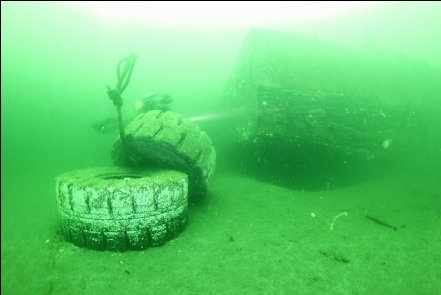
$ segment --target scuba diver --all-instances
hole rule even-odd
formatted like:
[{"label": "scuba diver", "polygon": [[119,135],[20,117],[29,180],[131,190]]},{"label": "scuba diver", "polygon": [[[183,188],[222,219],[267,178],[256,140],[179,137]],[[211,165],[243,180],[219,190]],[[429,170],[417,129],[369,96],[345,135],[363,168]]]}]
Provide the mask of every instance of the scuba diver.
[{"label": "scuba diver", "polygon": [[[170,96],[166,94],[161,95],[158,91],[153,91],[146,94],[143,99],[138,100],[133,104],[137,112],[137,115],[153,110],[169,111],[170,105],[172,101]],[[102,133],[107,133],[118,129],[118,122],[117,117],[110,117],[97,123],[92,125],[92,128]],[[124,120],[124,125],[126,125],[132,121],[136,116],[135,116],[128,119]]]},{"label": "scuba diver", "polygon": [[151,110],[155,110],[168,111],[171,103],[171,99],[169,95],[165,94],[164,95],[160,95],[158,91],[154,91],[146,94],[144,98],[135,102],[135,108],[137,109],[138,113],[143,113],[147,112]]}]

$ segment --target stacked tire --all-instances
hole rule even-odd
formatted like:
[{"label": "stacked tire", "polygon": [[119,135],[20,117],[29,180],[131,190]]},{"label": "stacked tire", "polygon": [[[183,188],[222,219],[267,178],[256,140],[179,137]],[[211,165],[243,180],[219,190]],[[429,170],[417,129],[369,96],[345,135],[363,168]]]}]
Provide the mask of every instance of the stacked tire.
[{"label": "stacked tire", "polygon": [[185,229],[188,221],[188,179],[186,175],[176,171],[157,168],[138,170],[120,167],[104,167],[79,170],[61,175],[56,179],[56,190],[58,210],[60,215],[62,232],[66,240],[78,246],[91,249],[117,251],[134,250],[144,249],[150,246],[158,246],[173,238]]},{"label": "stacked tire", "polygon": [[120,139],[115,142],[111,153],[115,165],[124,166],[148,166],[154,164],[158,164],[164,167],[182,172],[188,175],[189,181],[189,198],[193,200],[197,199],[206,194],[210,180],[214,172],[216,158],[216,154],[210,139],[206,133],[199,130],[199,126],[193,122],[183,118],[177,113],[154,110],[139,115],[125,128],[127,143],[129,149],[125,149]]},{"label": "stacked tire", "polygon": [[196,124],[173,112],[150,111],[135,118],[125,130],[127,141],[124,146],[119,138],[114,144],[111,155],[116,166],[78,170],[60,175],[56,180],[56,188],[57,204],[61,222],[62,233],[66,240],[78,246],[91,249],[115,251],[140,250],[153,246],[159,246],[172,239],[184,230],[188,222],[188,199],[195,200],[205,195],[215,166],[216,155],[209,138]]}]

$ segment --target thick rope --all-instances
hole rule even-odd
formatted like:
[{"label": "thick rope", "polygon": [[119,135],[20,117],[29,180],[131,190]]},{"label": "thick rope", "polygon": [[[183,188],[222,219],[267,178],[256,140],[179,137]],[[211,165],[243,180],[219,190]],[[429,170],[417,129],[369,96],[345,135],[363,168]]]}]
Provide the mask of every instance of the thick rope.
[{"label": "thick rope", "polygon": [[[124,150],[129,154],[129,158],[131,158],[133,163],[136,165],[137,163],[136,157],[132,154],[127,141],[125,133],[124,128],[121,109],[123,102],[121,95],[126,88],[128,86],[137,56],[136,54],[132,54],[128,57],[120,60],[117,65],[117,79],[118,79],[116,87],[113,89],[107,85],[107,93],[110,99],[117,108],[118,121],[119,127],[120,139]],[[125,62],[124,68],[121,74],[121,65]]]}]

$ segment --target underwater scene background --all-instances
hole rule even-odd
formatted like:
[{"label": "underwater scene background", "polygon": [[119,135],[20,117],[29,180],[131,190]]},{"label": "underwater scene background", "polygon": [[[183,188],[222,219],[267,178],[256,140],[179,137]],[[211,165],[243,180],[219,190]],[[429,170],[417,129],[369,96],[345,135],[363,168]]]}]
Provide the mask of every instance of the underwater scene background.
[{"label": "underwater scene background", "polygon": [[[1,2],[1,294],[370,294],[439,294],[441,289],[441,183],[441,36],[441,4],[437,2],[350,3],[260,2],[163,2],[86,2]],[[117,61],[134,53],[138,56],[129,84],[123,95],[123,117],[131,120],[138,112],[136,103],[155,91],[171,98],[170,110],[197,123],[210,137],[217,154],[216,168],[207,193],[202,199],[189,202],[189,223],[184,232],[163,246],[119,253],[83,249],[66,242],[61,235],[55,195],[55,178],[60,174],[79,169],[114,165],[110,153],[118,134],[115,108],[106,93],[106,85],[115,86]],[[297,55],[288,50],[275,50],[272,38],[250,39],[254,31],[270,35],[289,34],[319,40],[318,54]],[[329,43],[359,52],[369,50],[369,66],[350,51],[334,59],[340,70],[326,68],[322,57],[336,49]],[[330,107],[310,103],[328,95],[344,97],[334,89],[338,85],[350,98]],[[363,99],[375,92],[377,86],[390,91],[386,96],[403,98],[364,105]],[[352,111],[354,125],[341,120],[340,110]],[[372,134],[372,146],[360,146],[359,138]],[[337,146],[331,147],[326,141],[336,134],[341,135]],[[296,68],[280,58],[297,56]],[[361,114],[373,123],[364,129]],[[399,106],[399,113],[388,112],[388,106]],[[393,69],[393,75],[384,74],[384,68]],[[298,47],[299,52],[309,52],[307,47]],[[291,112],[287,102],[295,102]],[[378,74],[372,61],[378,62]]]}]

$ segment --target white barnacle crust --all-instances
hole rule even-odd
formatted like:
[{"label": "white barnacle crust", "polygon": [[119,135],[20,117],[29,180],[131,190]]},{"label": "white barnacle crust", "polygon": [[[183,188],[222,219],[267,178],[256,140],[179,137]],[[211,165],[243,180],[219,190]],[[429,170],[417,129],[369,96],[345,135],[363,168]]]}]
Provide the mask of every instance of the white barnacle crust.
[{"label": "white barnacle crust", "polygon": [[106,189],[111,193],[113,193],[115,190],[116,189],[112,186],[110,186]]}]

